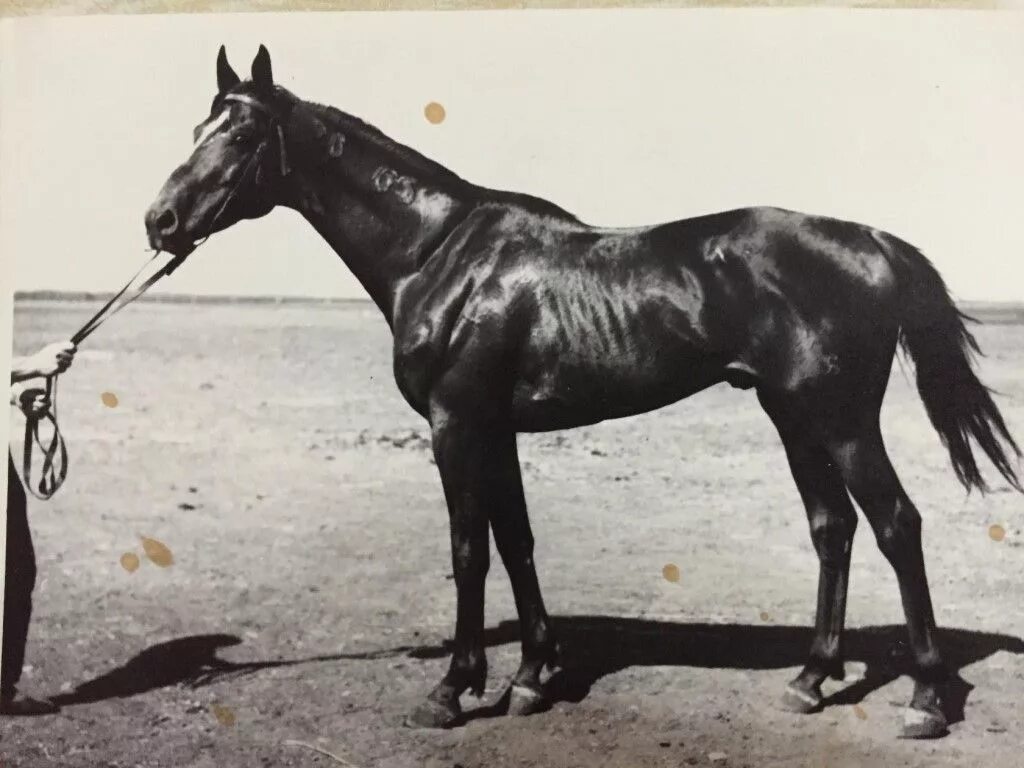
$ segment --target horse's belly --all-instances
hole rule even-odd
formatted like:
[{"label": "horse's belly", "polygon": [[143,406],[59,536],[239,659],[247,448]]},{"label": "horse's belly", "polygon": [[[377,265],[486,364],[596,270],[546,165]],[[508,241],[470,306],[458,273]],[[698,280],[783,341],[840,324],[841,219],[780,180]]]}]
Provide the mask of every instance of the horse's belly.
[{"label": "horse's belly", "polygon": [[572,359],[572,355],[563,355],[532,376],[520,379],[514,388],[513,412],[518,431],[544,431],[569,428],[651,411],[680,400],[720,381],[722,369],[719,363],[691,349],[675,349],[672,356],[625,355],[616,359]]},{"label": "horse's belly", "polygon": [[546,294],[518,361],[518,378],[514,392],[514,413],[523,431],[541,431],[571,427],[650,411],[686,397],[720,380],[721,364],[710,351],[714,348],[699,320],[701,292],[680,278],[673,280],[657,273],[634,281],[629,290],[595,279],[575,279]]}]

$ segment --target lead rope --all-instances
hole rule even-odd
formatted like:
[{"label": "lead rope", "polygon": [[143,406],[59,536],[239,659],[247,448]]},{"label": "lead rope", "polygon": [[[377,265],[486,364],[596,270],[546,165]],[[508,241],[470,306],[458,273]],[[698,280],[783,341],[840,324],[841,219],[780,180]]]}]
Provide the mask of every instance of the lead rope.
[{"label": "lead rope", "polygon": [[[46,392],[49,408],[44,414],[26,414],[23,456],[23,477],[25,486],[33,496],[41,500],[47,500],[53,496],[66,479],[68,471],[68,454],[65,440],[60,430],[57,418],[57,374],[46,377]],[[126,296],[128,289],[133,285],[140,275],[161,253],[157,252],[109,301],[72,336],[71,341],[76,347],[89,336],[104,322],[140,296],[157,281],[176,267],[181,262],[177,258],[155,273],[130,295]],[[33,455],[37,447],[41,454],[41,472],[38,484],[34,484],[32,478]],[[41,430],[42,423],[48,421],[52,426],[52,435],[48,441],[44,441]]]},{"label": "lead rope", "polygon": [[[68,474],[68,454],[65,441],[57,422],[57,373],[46,378],[46,392],[50,408],[42,415],[26,414],[23,456],[23,484],[36,499],[49,500],[62,485]],[[103,323],[138,298],[162,277],[171,273],[184,261],[184,257],[175,257],[163,268],[146,279],[141,286],[126,297],[126,293],[142,273],[162,253],[158,250],[109,301],[71,337],[71,342],[77,347]],[[223,213],[234,198],[254,166],[258,167],[268,143],[263,141],[250,159],[239,179],[218,210],[210,226],[211,232],[215,228]],[[41,476],[37,487],[32,484],[32,472],[33,455],[37,445],[42,454]],[[40,433],[40,426],[45,420],[52,424],[52,436],[45,445]],[[208,235],[197,243],[193,251],[209,239]]]},{"label": "lead rope", "polygon": [[[25,485],[34,497],[44,500],[49,499],[62,484],[67,474],[67,454],[66,445],[57,423],[56,404],[56,376],[46,377],[46,393],[51,404],[49,409],[45,414],[27,416],[24,443],[23,468]],[[38,489],[32,485],[31,476],[32,454],[37,445],[44,455]],[[48,444],[44,445],[40,433],[40,423],[45,420],[52,422],[53,434]]]}]

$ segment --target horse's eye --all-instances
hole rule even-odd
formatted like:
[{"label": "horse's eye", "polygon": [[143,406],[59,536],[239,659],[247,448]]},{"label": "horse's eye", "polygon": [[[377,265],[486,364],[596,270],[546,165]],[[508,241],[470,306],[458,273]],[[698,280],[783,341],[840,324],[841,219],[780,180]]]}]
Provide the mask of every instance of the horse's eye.
[{"label": "horse's eye", "polygon": [[242,131],[235,134],[232,139],[232,142],[236,144],[242,145],[250,143],[253,139],[254,135],[251,131]]}]

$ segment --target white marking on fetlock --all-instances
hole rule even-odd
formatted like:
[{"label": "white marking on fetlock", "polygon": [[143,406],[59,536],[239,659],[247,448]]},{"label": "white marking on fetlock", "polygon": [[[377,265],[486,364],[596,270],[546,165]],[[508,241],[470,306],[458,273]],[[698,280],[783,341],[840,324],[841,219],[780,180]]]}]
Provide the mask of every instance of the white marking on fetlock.
[{"label": "white marking on fetlock", "polygon": [[820,699],[815,697],[810,694],[791,685],[787,685],[787,691],[806,703],[810,705],[816,706],[820,703]]},{"label": "white marking on fetlock", "polygon": [[909,707],[904,710],[904,724],[908,726],[917,726],[936,721],[939,719],[935,714]]},{"label": "white marking on fetlock", "polygon": [[515,696],[537,700],[543,698],[543,694],[525,686],[514,684],[511,687],[511,693]]}]

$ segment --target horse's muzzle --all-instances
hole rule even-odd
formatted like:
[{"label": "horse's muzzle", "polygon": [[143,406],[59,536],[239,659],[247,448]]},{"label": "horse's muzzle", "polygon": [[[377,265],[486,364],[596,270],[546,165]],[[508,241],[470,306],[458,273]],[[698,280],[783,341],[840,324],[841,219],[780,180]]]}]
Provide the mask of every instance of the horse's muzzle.
[{"label": "horse's muzzle", "polygon": [[150,246],[156,250],[165,251],[179,257],[187,256],[195,248],[195,240],[187,234],[182,226],[180,217],[173,203],[159,201],[147,211],[145,218],[145,225]]}]

